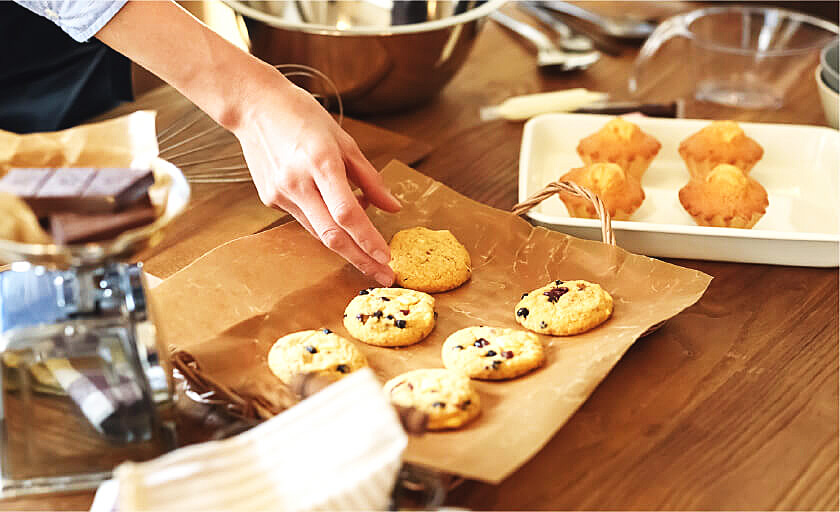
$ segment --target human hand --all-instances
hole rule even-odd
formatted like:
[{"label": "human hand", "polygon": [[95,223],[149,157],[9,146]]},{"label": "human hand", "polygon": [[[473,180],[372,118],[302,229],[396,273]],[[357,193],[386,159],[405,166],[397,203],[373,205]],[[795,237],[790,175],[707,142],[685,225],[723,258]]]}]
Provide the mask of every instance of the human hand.
[{"label": "human hand", "polygon": [[129,2],[95,35],[103,42],[159,76],[181,92],[219,124],[234,133],[239,140],[261,200],[267,205],[287,211],[323,243],[384,285],[392,285],[394,274],[387,264],[390,258],[388,245],[369,220],[349,185],[348,179],[360,187],[363,204],[371,203],[389,212],[399,211],[400,204],[388,191],[379,175],[363,155],[356,144],[310,94],[294,85],[272,66],[235,46],[198,21],[174,2]]},{"label": "human hand", "polygon": [[[292,84],[277,72],[277,76],[257,89],[257,95],[247,98],[249,106],[234,133],[239,140],[261,200],[265,205],[285,210],[313,235],[364,273],[373,276],[382,286],[390,286],[394,279],[393,271],[387,264],[390,259],[389,246],[362,209],[368,202],[388,212],[398,211],[402,205],[388,190],[379,174],[364,156],[354,141],[310,94]],[[348,180],[357,185],[363,195],[359,197],[353,194]]]}]

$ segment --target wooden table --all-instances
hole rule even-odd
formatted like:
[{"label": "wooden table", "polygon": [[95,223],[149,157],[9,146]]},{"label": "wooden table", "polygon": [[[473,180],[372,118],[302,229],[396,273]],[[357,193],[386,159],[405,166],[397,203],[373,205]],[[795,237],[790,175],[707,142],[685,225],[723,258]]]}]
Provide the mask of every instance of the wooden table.
[{"label": "wooden table", "polygon": [[[838,510],[838,270],[676,260],[676,264],[698,269],[715,277],[701,301],[634,346],[576,414],[534,458],[499,486],[468,481],[450,493],[448,504],[475,509],[501,509]],[[365,120],[425,143],[413,146],[404,138],[392,139],[394,146],[374,148],[380,167],[389,156],[416,157],[434,148],[416,168],[472,198],[508,210],[517,199],[517,166],[522,123],[479,122],[478,109],[515,94],[580,86],[625,96],[625,83],[637,50],[629,45],[621,57],[605,57],[587,71],[551,76],[537,73],[531,51],[489,22],[462,71],[435,101],[411,112]],[[196,185],[193,205],[163,244],[141,256],[149,272],[165,278],[222,241],[261,230],[282,220],[279,213],[260,207],[253,185]],[[809,74],[796,83],[784,107],[775,111],[746,111],[690,102],[688,112],[690,117],[825,125],[814,81]],[[0,509],[87,509],[92,493],[1,501]],[[173,105],[179,101],[172,91],[158,91],[121,110],[152,106],[173,119]],[[661,95],[676,94],[681,77],[678,55],[672,53],[656,89]],[[623,10],[664,14],[693,7],[674,3],[656,7],[622,4]],[[355,135],[367,133],[363,149],[379,139],[361,124],[349,130]]]}]

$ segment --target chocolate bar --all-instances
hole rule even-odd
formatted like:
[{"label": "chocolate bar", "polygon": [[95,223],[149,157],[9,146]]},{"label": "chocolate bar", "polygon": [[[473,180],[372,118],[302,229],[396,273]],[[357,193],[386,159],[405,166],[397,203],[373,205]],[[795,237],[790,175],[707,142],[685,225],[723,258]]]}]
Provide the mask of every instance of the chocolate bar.
[{"label": "chocolate bar", "polygon": [[32,169],[16,168],[9,171],[0,181],[0,191],[21,197],[34,196],[52,174],[52,169]]},{"label": "chocolate bar", "polygon": [[154,182],[154,177],[151,171],[145,170],[110,168],[102,168],[97,171],[83,194],[83,198],[102,198],[106,201],[113,203],[113,208],[117,209],[121,206],[133,203],[145,196],[148,189]]},{"label": "chocolate bar", "polygon": [[12,193],[22,198],[39,217],[61,212],[88,213],[101,213],[117,211],[143,197],[154,182],[153,173],[149,170],[105,168],[101,169],[77,168],[62,168],[58,169],[12,169],[0,181],[0,191]]},{"label": "chocolate bar", "polygon": [[81,168],[55,169],[34,195],[22,197],[38,216],[42,216],[50,212],[80,210],[75,203],[93,177],[95,169]]},{"label": "chocolate bar", "polygon": [[81,243],[107,240],[115,237],[126,230],[138,227],[153,222],[157,216],[155,210],[147,200],[140,204],[119,212],[99,214],[57,213],[50,216],[49,221],[49,228],[54,241],[59,244],[66,244]]}]

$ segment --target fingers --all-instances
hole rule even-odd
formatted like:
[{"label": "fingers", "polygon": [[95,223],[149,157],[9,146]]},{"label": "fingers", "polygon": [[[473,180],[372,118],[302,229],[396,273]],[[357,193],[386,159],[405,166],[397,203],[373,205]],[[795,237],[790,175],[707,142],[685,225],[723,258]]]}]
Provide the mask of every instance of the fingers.
[{"label": "fingers", "polygon": [[347,149],[347,156],[345,160],[347,173],[348,177],[362,190],[371,203],[383,210],[393,213],[399,211],[401,207],[399,200],[394,197],[388,189],[381,176],[360,151],[357,145],[351,139],[352,147]]},{"label": "fingers", "polygon": [[346,172],[343,167],[343,163],[323,164],[319,170],[313,173],[314,180],[320,194],[333,220],[352,238],[356,245],[379,263],[385,265],[390,259],[390,250],[382,236],[372,223],[365,213],[358,200],[351,190],[346,178]]},{"label": "fingers", "polygon": [[368,206],[370,206],[370,202],[364,195],[361,191],[355,191],[354,194],[360,206],[363,210],[367,209]]},{"label": "fingers", "polygon": [[[382,269],[370,270],[366,270],[368,262],[362,263],[363,258],[357,259],[348,257],[346,253],[331,246],[336,244],[332,242],[328,243],[329,236],[325,237],[322,229],[321,232],[313,227],[306,215],[293,203],[289,202],[285,202],[282,206],[278,204],[275,206],[284,210],[291,215],[313,236],[319,239],[326,245],[349,261],[357,268],[365,273],[373,276],[382,285],[388,287],[392,285],[394,280],[393,270],[386,266]],[[359,202],[365,201],[363,197],[358,197]]]},{"label": "fingers", "polygon": [[[360,247],[345,228],[338,224],[313,183],[310,191],[300,198],[296,198],[297,203],[311,225],[316,236],[329,248],[339,254],[364,273],[373,276],[382,286],[389,286],[393,283],[394,277],[393,271],[386,265],[376,260]],[[352,204],[355,209],[361,210],[354,196],[350,193],[350,202],[345,204]],[[371,228],[381,240],[381,236],[371,224]],[[362,210],[362,216],[367,219]],[[347,217],[342,218],[347,223]],[[382,239],[382,245],[387,246]]]},{"label": "fingers", "polygon": [[[398,200],[391,195],[380,176],[364,157],[351,137],[339,129],[331,117],[319,111],[301,116],[295,132],[280,138],[278,143],[269,145],[260,125],[250,126],[238,135],[250,167],[255,168],[254,181],[262,201],[266,204],[284,209],[297,219],[300,224],[329,248],[343,257],[364,273],[372,276],[384,286],[390,286],[394,279],[394,272],[387,264],[390,259],[390,250],[387,244],[363,210],[370,202],[387,211],[397,211],[401,206]],[[362,193],[360,198],[351,191],[348,177],[358,184]]]},{"label": "fingers", "polygon": [[279,201],[271,205],[271,206],[277,209],[280,209],[291,215],[296,221],[314,237],[318,239],[318,235],[304,214],[295,204],[290,201]]}]

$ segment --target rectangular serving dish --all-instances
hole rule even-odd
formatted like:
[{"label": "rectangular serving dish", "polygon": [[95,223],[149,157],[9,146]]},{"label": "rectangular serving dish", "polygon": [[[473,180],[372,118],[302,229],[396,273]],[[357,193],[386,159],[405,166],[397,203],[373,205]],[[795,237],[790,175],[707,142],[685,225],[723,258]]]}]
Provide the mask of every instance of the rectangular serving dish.
[{"label": "rectangular serving dish", "polygon": [[[646,197],[642,206],[629,221],[612,221],[618,245],[632,252],[649,256],[802,266],[838,267],[840,240],[838,229],[838,175],[840,171],[840,132],[829,128],[802,125],[739,123],[746,133],[764,148],[764,156],[750,174],[766,188],[769,198],[767,212],[751,230],[698,226],[680,204],[677,191],[689,181],[689,174],[678,152],[679,143],[708,124],[709,120],[670,119],[634,117],[632,121],[661,142],[662,148],[645,175],[642,183]],[[587,114],[545,114],[531,119],[525,124],[521,148],[519,171],[519,202],[524,200],[573,168],[584,165],[575,149],[581,139],[598,130],[614,116]],[[563,202],[554,195],[526,214],[537,224],[582,238],[600,239],[599,220],[569,217]]]}]

